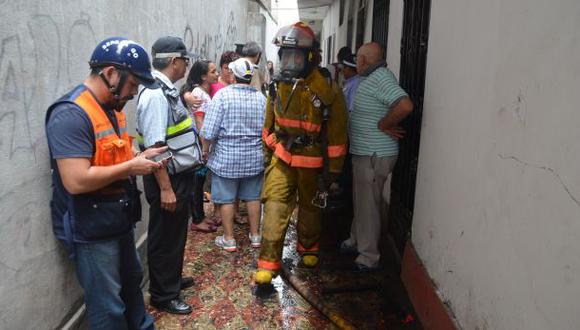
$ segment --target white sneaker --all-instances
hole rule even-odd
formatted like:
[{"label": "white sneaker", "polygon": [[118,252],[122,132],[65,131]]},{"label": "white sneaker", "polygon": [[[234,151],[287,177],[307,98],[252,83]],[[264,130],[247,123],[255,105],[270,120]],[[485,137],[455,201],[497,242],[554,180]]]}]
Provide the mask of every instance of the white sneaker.
[{"label": "white sneaker", "polygon": [[251,243],[252,248],[260,248],[261,244],[261,235],[255,235],[249,234],[249,238]]},{"label": "white sneaker", "polygon": [[225,251],[230,252],[234,252],[237,250],[236,243],[235,239],[230,240],[226,240],[223,235],[221,236],[216,237],[215,242],[216,245],[224,249]]}]

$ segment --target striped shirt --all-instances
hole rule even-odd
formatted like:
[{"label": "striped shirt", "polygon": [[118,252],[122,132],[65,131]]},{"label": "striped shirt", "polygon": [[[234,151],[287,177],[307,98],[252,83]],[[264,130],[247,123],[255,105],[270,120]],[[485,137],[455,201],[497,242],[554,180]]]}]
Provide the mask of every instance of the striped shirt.
[{"label": "striped shirt", "polygon": [[394,139],[378,129],[377,125],[380,120],[387,115],[390,110],[391,106],[403,97],[408,96],[406,92],[400,87],[394,75],[388,68],[382,66],[377,68],[366,77],[362,77],[354,98],[354,103],[349,124],[350,153],[355,155],[368,156],[375,154],[380,157],[387,156],[394,156],[398,154],[398,141]]},{"label": "striped shirt", "polygon": [[219,90],[214,96],[207,111],[201,131],[201,136],[214,142],[213,147],[209,155],[207,166],[220,177],[231,178],[243,178],[257,175],[263,171],[262,130],[265,115],[266,99],[263,94],[251,86],[242,84],[233,84]]}]

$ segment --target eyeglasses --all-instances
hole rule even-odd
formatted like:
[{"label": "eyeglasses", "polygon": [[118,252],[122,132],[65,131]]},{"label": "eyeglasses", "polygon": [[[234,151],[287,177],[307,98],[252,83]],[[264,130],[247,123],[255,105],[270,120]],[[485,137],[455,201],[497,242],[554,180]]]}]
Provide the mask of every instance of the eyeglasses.
[{"label": "eyeglasses", "polygon": [[189,65],[190,61],[190,59],[186,57],[178,57],[178,59],[182,59],[185,63],[187,65]]}]

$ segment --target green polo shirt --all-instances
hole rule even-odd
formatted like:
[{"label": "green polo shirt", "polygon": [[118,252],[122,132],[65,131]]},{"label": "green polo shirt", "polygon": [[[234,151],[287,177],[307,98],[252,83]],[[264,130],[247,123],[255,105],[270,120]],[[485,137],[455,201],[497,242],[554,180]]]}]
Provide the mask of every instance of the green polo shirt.
[{"label": "green polo shirt", "polygon": [[375,153],[379,156],[394,156],[398,154],[398,141],[379,130],[377,126],[379,121],[388,114],[392,105],[402,98],[409,95],[399,86],[393,73],[387,67],[379,67],[366,77],[361,77],[361,81],[354,98],[354,104],[349,123],[350,153],[355,155],[370,156]]}]

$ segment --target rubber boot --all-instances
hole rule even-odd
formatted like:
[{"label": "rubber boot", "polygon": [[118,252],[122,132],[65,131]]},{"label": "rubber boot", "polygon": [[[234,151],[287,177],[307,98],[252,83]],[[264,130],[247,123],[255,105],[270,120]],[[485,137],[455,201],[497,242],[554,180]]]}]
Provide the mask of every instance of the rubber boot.
[{"label": "rubber boot", "polygon": [[259,285],[266,285],[271,284],[272,279],[274,274],[270,271],[266,270],[258,270],[254,275],[254,281]]},{"label": "rubber boot", "polygon": [[316,267],[319,261],[319,258],[315,255],[303,255],[302,258],[302,264],[306,267],[311,268]]}]

